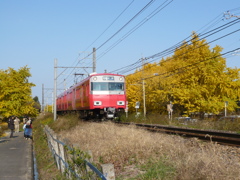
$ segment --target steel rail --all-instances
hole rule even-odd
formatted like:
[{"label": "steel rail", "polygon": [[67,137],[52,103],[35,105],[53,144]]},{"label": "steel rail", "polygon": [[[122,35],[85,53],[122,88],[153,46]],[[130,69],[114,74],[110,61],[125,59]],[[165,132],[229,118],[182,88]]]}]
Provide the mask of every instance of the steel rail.
[{"label": "steel rail", "polygon": [[222,144],[231,146],[235,146],[240,147],[240,134],[236,133],[222,131],[210,130],[206,130],[189,128],[179,127],[162,125],[150,124],[144,124],[124,123],[118,123],[121,124],[130,125],[130,124],[149,130],[153,132],[162,132],[170,134],[175,134],[180,135],[186,137],[196,137],[202,140],[212,141],[213,142],[217,142],[218,144]]}]

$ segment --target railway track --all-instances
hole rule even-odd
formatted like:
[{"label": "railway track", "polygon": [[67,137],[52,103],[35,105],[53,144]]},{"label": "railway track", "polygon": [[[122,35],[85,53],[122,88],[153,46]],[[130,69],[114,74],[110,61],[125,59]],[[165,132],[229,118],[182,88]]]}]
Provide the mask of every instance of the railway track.
[{"label": "railway track", "polygon": [[[225,145],[232,146],[240,147],[240,134],[227,132],[219,131],[207,130],[195,129],[178,127],[170,126],[159,125],[141,124],[133,124],[140,128],[146,129],[153,132],[161,132],[171,134],[175,134],[180,135],[186,137],[194,137],[198,138],[202,140],[216,142],[219,144]],[[122,124],[129,125],[133,123],[119,123]]]}]

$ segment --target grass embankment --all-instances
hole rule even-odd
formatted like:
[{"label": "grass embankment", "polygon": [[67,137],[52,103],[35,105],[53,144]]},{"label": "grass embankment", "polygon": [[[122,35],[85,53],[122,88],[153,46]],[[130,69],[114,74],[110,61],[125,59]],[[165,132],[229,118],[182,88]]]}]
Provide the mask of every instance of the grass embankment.
[{"label": "grass embankment", "polygon": [[239,179],[240,175],[239,168],[240,168],[239,157],[235,158],[235,155],[228,154],[229,148],[212,143],[204,143],[195,139],[184,139],[178,136],[172,136],[164,134],[154,133],[139,129],[133,126],[125,127],[120,127],[113,123],[109,122],[102,123],[88,123],[80,124],[69,131],[64,131],[60,134],[70,140],[72,144],[79,144],[82,150],[92,150],[94,161],[96,163],[114,163],[116,174],[119,180],[124,179],[183,179],[181,180],[190,179]]},{"label": "grass embankment", "polygon": [[39,180],[48,180],[46,179],[53,180],[64,180],[66,179],[60,172],[57,168],[52,155],[50,152],[47,142],[47,138],[43,130],[44,125],[51,124],[53,123],[53,115],[51,114],[46,114],[48,115],[38,117],[34,122],[33,120],[33,142],[36,158],[38,170],[39,178]]},{"label": "grass embankment", "polygon": [[[60,117],[57,121],[53,122],[49,119],[40,119],[36,122],[40,123],[33,126],[41,127],[44,124],[48,124],[53,130],[69,140],[73,144],[78,144],[83,151],[91,150],[93,154],[94,164],[110,163],[114,164],[116,176],[118,180],[127,179],[132,180],[179,179],[236,179],[240,179],[240,174],[239,170],[240,166],[239,149],[234,149],[222,146],[212,143],[204,143],[195,139],[184,139],[178,136],[172,136],[163,134],[153,133],[144,130],[138,129],[134,126],[127,126],[120,127],[111,122],[97,123],[82,122],[74,116],[64,117]],[[45,136],[40,128],[36,128],[40,130],[34,132],[34,141],[40,141],[39,145],[34,146],[38,150],[37,155],[39,172],[44,179],[60,179],[60,178],[48,149]],[[45,141],[45,148],[41,149]],[[140,120],[143,124],[147,122]],[[47,169],[50,167],[52,170]]]}]

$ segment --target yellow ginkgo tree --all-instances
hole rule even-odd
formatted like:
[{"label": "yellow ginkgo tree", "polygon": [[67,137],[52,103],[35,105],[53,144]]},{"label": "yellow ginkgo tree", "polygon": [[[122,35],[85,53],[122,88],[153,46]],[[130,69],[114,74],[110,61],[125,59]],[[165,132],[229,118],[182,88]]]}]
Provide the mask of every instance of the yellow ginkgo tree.
[{"label": "yellow ginkgo tree", "polygon": [[179,48],[175,52],[173,56],[173,62],[177,64],[174,69],[172,69],[173,74],[175,73],[178,75],[174,75],[175,79],[174,85],[172,91],[174,99],[174,103],[184,107],[185,113],[189,114],[193,112],[206,113],[213,113],[217,114],[221,112],[224,108],[224,104],[227,100],[228,104],[228,111],[234,111],[237,106],[236,100],[237,102],[238,93],[235,89],[239,89],[239,69],[232,69],[226,67],[226,60],[221,55],[222,47],[216,46],[211,50],[209,46],[205,40],[199,40],[198,36],[194,33],[192,37],[192,42],[188,45],[184,44]]},{"label": "yellow ginkgo tree", "polygon": [[[238,109],[237,102],[240,96],[240,78],[239,80],[240,69],[236,68],[228,68],[226,65],[226,60],[221,56],[222,49],[219,45],[211,49],[208,43],[204,39],[200,39],[196,33],[192,33],[191,41],[182,43],[182,45],[176,48],[172,56],[161,60],[159,63],[150,64],[146,64],[134,73],[127,77],[127,90],[128,100],[139,98],[142,102],[142,92],[141,87],[133,87],[129,85],[138,82],[143,79],[145,79],[145,84],[146,104],[148,111],[157,112],[166,112],[166,105],[171,101],[174,105],[174,110],[183,113],[189,114],[197,112],[201,114],[206,113],[213,113],[217,114],[224,110],[224,104],[227,102],[228,111],[234,111],[237,107]],[[156,77],[152,74],[159,74]]]},{"label": "yellow ginkgo tree", "polygon": [[0,112],[1,116],[6,117],[8,117],[12,115],[19,116],[25,115],[36,116],[37,112],[37,110],[33,107],[34,103],[34,102],[31,96],[31,88],[36,85],[33,85],[35,84],[29,82],[28,79],[31,75],[29,70],[30,69],[25,66],[26,67],[23,67],[18,70],[12,69],[14,68],[9,68],[6,70],[0,70]]}]

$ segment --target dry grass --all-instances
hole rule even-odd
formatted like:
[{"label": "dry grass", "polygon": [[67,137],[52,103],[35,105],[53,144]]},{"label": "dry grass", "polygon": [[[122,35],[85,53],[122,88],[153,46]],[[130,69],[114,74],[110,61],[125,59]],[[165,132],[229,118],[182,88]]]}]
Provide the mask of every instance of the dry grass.
[{"label": "dry grass", "polygon": [[[58,118],[55,122],[51,122],[50,125],[51,127],[56,133],[62,130],[67,130],[71,129],[71,128],[76,126],[79,122],[79,120],[78,116],[74,114],[69,114],[71,115],[59,116]],[[51,120],[51,117],[50,118]]]},{"label": "dry grass", "polygon": [[[175,176],[170,179],[240,179],[240,150],[226,147],[211,143],[203,143],[195,139],[184,139],[180,137],[148,132],[137,128],[133,126],[124,127],[120,127],[110,122],[103,123],[82,123],[70,130],[66,131],[61,131],[60,134],[69,140],[73,144],[79,144],[82,150],[92,150],[94,161],[96,163],[112,163],[114,164],[117,176],[123,175],[125,170],[127,171],[125,167],[131,167],[131,169],[137,169],[134,173],[144,173],[134,165],[144,164],[148,163],[150,159],[159,160],[164,159],[164,163],[171,167],[175,170],[174,175]],[[161,179],[159,176],[157,179]]]}]

